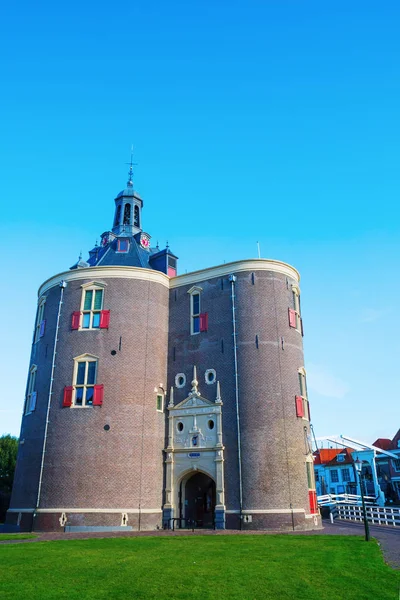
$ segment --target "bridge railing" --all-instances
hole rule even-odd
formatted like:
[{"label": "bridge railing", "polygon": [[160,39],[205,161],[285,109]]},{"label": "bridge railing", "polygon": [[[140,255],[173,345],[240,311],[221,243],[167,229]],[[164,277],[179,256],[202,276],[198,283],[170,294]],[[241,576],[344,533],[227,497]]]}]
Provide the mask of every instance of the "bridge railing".
[{"label": "bridge railing", "polygon": [[[400,508],[396,508],[373,506],[366,506],[366,512],[368,521],[370,524],[391,526],[396,527],[400,527]],[[337,504],[335,510],[338,519],[363,522],[362,507],[355,504]]]},{"label": "bridge railing", "polygon": [[[330,505],[343,504],[356,505],[361,504],[361,495],[345,494],[325,494],[327,495],[318,496],[317,499],[319,507]],[[373,505],[376,500],[375,497],[369,496],[364,496],[365,504],[368,505]]]}]

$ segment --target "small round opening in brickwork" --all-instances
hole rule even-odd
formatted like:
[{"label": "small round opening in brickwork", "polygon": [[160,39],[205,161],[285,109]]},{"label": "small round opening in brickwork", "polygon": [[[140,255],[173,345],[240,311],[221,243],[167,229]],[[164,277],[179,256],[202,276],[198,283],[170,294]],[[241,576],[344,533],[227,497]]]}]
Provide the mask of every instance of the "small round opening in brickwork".
[{"label": "small round opening in brickwork", "polygon": [[112,350],[111,353],[112,356],[114,356],[118,353],[117,352],[116,350]]},{"label": "small round opening in brickwork", "polygon": [[177,427],[178,431],[181,432],[183,431],[184,426],[182,422],[178,422]]},{"label": "small round opening in brickwork", "polygon": [[211,384],[215,383],[216,379],[216,371],[213,369],[207,369],[205,373],[205,380],[207,384]]},{"label": "small round opening in brickwork", "polygon": [[215,425],[213,420],[209,420],[208,423],[208,427],[211,431],[214,427],[214,425]]},{"label": "small round opening in brickwork", "polygon": [[110,425],[106,424],[105,426],[104,424],[104,429],[105,431],[109,431],[110,429]]}]

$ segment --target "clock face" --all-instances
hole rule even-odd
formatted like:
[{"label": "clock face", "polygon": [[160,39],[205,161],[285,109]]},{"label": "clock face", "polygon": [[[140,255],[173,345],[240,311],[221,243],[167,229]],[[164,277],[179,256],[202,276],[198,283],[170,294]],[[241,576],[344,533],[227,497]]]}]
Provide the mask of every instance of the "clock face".
[{"label": "clock face", "polygon": [[149,249],[150,243],[149,239],[145,236],[141,236],[140,241],[141,246],[147,249],[148,247]]},{"label": "clock face", "polygon": [[108,241],[108,237],[106,236],[104,236],[102,240],[102,246],[103,246],[107,245]]}]

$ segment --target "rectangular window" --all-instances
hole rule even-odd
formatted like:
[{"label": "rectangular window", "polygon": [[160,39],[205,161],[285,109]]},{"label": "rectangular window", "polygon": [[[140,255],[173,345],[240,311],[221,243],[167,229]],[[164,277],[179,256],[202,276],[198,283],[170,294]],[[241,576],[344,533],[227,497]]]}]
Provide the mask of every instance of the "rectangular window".
[{"label": "rectangular window", "polygon": [[339,480],[338,470],[334,469],[333,471],[333,468],[330,472],[330,478],[332,483],[336,483],[340,481]]},{"label": "rectangular window", "polygon": [[28,414],[35,410],[36,404],[37,395],[36,388],[36,377],[37,369],[35,365],[30,368],[27,390],[25,405],[25,414]]},{"label": "rectangular window", "polygon": [[300,306],[300,291],[297,286],[293,285],[292,287],[293,305],[293,309],[289,308],[289,325],[297,330],[303,334],[302,325],[301,313]]},{"label": "rectangular window", "polygon": [[200,333],[200,293],[193,293],[191,296],[191,334],[195,334]]},{"label": "rectangular window", "polygon": [[349,468],[345,468],[343,469],[342,470],[342,478],[343,482],[350,482],[351,480],[350,476],[350,472]]},{"label": "rectangular window", "polygon": [[[310,413],[307,392],[306,378],[304,368],[302,368],[298,371],[299,381],[299,386],[300,396],[295,398],[301,398],[303,407],[302,410],[302,417],[307,420],[310,420]],[[296,416],[300,416],[299,414]]]},{"label": "rectangular window", "polygon": [[103,302],[103,289],[91,289],[84,291],[84,295],[82,315],[82,329],[95,329],[100,328],[100,321]]},{"label": "rectangular window", "polygon": [[313,462],[306,461],[307,480],[308,484],[308,489],[315,489],[314,474],[314,467]]},{"label": "rectangular window", "polygon": [[35,343],[42,337],[43,337],[45,330],[44,310],[45,304],[45,299],[41,300],[38,306],[37,314],[36,319],[34,337],[34,343]]},{"label": "rectangular window", "polygon": [[160,412],[164,411],[163,410],[163,396],[160,394],[159,393],[156,397],[156,410]]},{"label": "rectangular window", "polygon": [[97,368],[97,360],[87,360],[85,361],[80,361],[76,363],[75,371],[74,392],[74,400],[73,402],[75,406],[90,406],[93,404],[94,390],[96,382]]}]

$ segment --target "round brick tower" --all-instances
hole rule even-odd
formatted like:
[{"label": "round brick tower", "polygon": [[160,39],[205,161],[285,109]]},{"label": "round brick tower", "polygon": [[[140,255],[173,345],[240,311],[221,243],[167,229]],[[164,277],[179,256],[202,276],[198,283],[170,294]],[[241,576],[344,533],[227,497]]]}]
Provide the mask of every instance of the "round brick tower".
[{"label": "round brick tower", "polygon": [[176,259],[168,249],[150,248],[150,236],[141,229],[142,201],[133,189],[131,177],[127,188],[117,196],[113,229],[102,234],[101,245],[91,249],[88,263],[81,259],[68,271],[58,274],[42,284],[38,292],[39,301],[35,327],[13,493],[7,521],[24,529],[51,530],[63,528],[117,528],[154,529],[160,526],[163,495],[163,453],[165,434],[164,400],[167,376],[169,278],[166,272],[176,269]]}]

